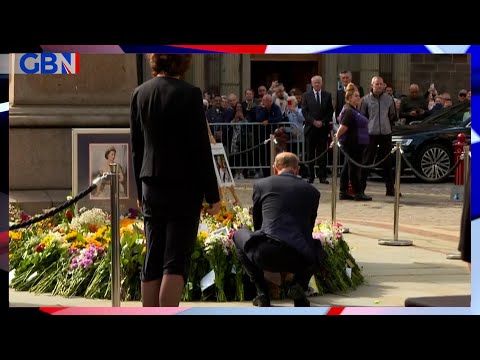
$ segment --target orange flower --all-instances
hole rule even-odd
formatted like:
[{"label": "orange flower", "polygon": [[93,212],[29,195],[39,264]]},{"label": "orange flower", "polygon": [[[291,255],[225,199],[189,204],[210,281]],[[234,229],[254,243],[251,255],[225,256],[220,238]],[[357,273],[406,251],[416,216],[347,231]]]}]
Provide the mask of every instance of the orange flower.
[{"label": "orange flower", "polygon": [[127,217],[123,219],[120,222],[120,228],[124,228],[134,223],[136,221],[133,219],[131,219]]}]

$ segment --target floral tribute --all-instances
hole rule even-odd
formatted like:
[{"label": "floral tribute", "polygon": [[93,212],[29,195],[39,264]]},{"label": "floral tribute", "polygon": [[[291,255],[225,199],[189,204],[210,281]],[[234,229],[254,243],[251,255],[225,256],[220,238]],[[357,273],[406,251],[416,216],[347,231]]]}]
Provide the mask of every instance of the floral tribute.
[{"label": "floral tribute", "polygon": [[[109,214],[97,208],[90,209],[82,208],[76,214],[73,206],[53,217],[16,231],[9,231],[10,287],[17,290],[71,297],[76,296],[99,299],[111,299],[111,220]],[[245,273],[237,257],[232,237],[237,229],[244,227],[254,230],[250,209],[223,203],[220,212],[213,217],[203,212],[195,246],[193,250],[190,269],[183,294],[183,301],[242,301],[252,299],[255,295],[255,288]],[[361,285],[364,281],[361,271],[351,254],[347,243],[343,238],[342,225],[323,222],[315,226],[313,238],[321,243],[327,255],[322,271],[313,277],[315,293],[321,294],[346,291]],[[131,209],[120,218],[121,265],[121,301],[141,300],[140,275],[146,249],[142,214],[138,210]],[[27,220],[31,217],[12,205],[10,209],[10,224]]]}]

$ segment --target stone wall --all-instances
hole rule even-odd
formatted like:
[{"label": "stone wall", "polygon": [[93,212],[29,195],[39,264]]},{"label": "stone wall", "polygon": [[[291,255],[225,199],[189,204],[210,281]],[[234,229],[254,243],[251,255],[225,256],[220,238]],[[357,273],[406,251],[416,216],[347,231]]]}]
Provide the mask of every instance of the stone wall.
[{"label": "stone wall", "polygon": [[120,55],[109,54],[93,55],[82,54],[80,58],[80,73],[75,75],[15,75],[10,77],[10,90],[9,94],[10,106],[9,120],[10,124],[9,143],[9,180],[10,190],[70,189],[72,184],[72,128],[125,128],[129,126],[129,102],[132,91],[138,85],[136,59],[136,54]]},{"label": "stone wall", "polygon": [[136,54],[104,54],[100,55],[82,54],[80,58],[79,74],[73,75],[16,75],[10,83],[10,103],[11,107],[26,105],[37,105],[98,106],[106,105],[110,106],[121,105],[127,106],[133,89],[137,85]]},{"label": "stone wall", "polygon": [[411,54],[411,82],[419,84],[421,92],[425,92],[433,81],[438,92],[448,91],[455,101],[458,90],[471,88],[471,60],[469,54]]}]

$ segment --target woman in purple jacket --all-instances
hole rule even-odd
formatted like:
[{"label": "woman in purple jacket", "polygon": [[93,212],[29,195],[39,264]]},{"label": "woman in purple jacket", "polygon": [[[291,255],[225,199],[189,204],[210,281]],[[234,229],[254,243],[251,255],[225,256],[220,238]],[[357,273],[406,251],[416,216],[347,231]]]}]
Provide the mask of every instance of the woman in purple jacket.
[{"label": "woman in purple jacket", "polygon": [[[356,86],[352,82],[346,87],[345,94],[345,103],[339,116],[340,127],[337,131],[336,135],[345,151],[351,159],[358,163],[362,163],[363,154],[366,146],[369,142],[368,123],[368,119],[357,110],[361,100],[359,92]],[[368,201],[373,199],[364,194],[361,185],[361,168],[350,162],[346,161],[341,173],[339,195],[340,200],[347,200]],[[350,179],[355,196],[348,194],[348,185]]]}]

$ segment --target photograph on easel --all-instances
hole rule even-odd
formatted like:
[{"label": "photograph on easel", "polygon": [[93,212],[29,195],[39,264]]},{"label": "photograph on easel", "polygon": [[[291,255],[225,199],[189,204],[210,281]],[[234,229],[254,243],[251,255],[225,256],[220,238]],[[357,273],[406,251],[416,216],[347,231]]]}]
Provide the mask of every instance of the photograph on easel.
[{"label": "photograph on easel", "polygon": [[232,173],[230,168],[223,144],[219,143],[215,144],[211,144],[212,148],[212,155],[215,167],[215,171],[217,176],[217,180],[219,187],[233,187],[235,186]]}]

